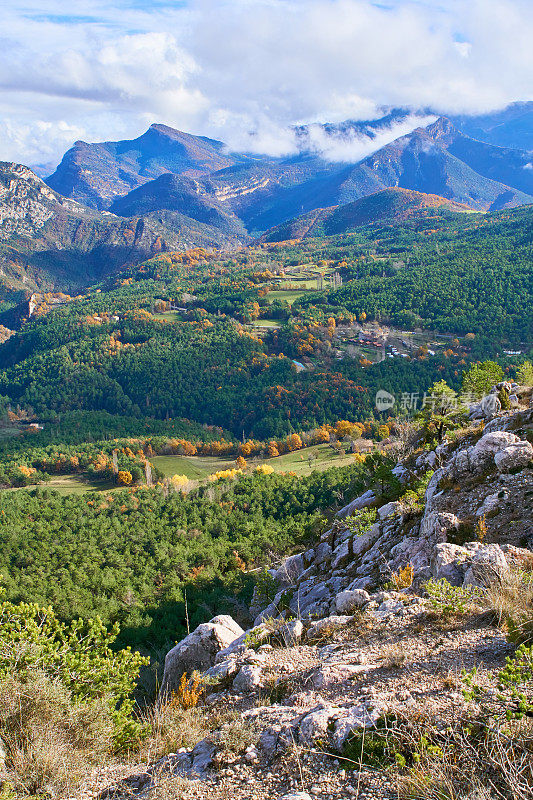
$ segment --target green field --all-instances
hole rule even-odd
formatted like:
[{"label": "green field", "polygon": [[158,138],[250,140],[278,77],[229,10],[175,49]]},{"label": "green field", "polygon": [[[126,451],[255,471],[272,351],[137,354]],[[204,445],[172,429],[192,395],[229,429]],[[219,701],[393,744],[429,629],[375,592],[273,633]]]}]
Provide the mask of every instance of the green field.
[{"label": "green field", "polygon": [[153,314],[153,317],[158,320],[166,321],[171,322],[176,322],[181,321],[181,312],[168,311],[170,312],[166,312],[157,314]]},{"label": "green field", "polygon": [[192,480],[204,480],[211,474],[217,471],[234,468],[235,464],[233,460],[229,461],[226,459],[214,457],[206,457],[171,455],[155,456],[151,460],[156,467],[167,477],[171,477],[176,474],[180,475],[184,475]]},{"label": "green field", "polygon": [[261,462],[268,463],[277,472],[294,472],[299,475],[307,475],[316,470],[322,471],[334,466],[338,467],[347,465],[353,463],[353,455],[349,454],[344,455],[340,455],[327,444],[321,444],[293,452],[271,459]]},{"label": "green field", "polygon": [[275,320],[269,319],[260,319],[254,321],[250,324],[254,327],[262,327],[275,328],[280,327],[280,322]]},{"label": "green field", "polygon": [[283,291],[292,291],[291,287],[294,287],[296,284],[298,290],[317,290],[317,278],[310,277],[304,278],[294,277],[289,280],[287,284],[278,284],[278,290]]},{"label": "green field", "polygon": [[287,303],[291,304],[304,295],[306,291],[286,290],[277,290],[270,292],[267,296],[268,302],[270,303],[276,300],[286,301]]},{"label": "green field", "polygon": [[[339,455],[325,443],[289,453],[272,459],[252,458],[248,459],[248,465],[251,469],[261,464],[268,464],[277,472],[288,472],[292,471],[300,475],[307,475],[316,470],[323,470],[333,466],[344,466],[353,462],[353,455]],[[218,471],[235,468],[235,461],[221,458],[190,456],[171,455],[167,456],[155,456],[150,460],[168,477],[178,474],[185,475],[192,480],[204,480],[210,475]]]},{"label": "green field", "polygon": [[[52,477],[50,481],[40,483],[40,487],[52,489],[60,494],[64,496],[73,494],[80,495],[89,492],[108,492],[118,488],[112,482],[107,480],[97,481],[91,481],[87,480],[81,475],[64,475]],[[6,489],[3,491],[19,491],[23,488],[31,489],[31,487],[19,487]]]},{"label": "green field", "polygon": [[[271,459],[264,459],[257,457],[248,459],[248,469],[252,470],[262,464],[268,464],[278,473],[293,472],[300,476],[308,475],[315,470],[322,471],[334,466],[345,466],[353,463],[353,454],[340,455],[327,444],[321,444],[296,451]],[[215,472],[235,468],[235,460],[213,457],[170,455],[166,456],[154,456],[151,460],[167,478],[177,474],[186,476],[191,480],[202,482]],[[118,488],[110,480],[90,481],[80,475],[53,476],[50,481],[41,484],[42,487],[50,488],[64,496],[73,494],[80,495],[89,492],[109,492]],[[23,486],[4,491],[20,491]]]}]

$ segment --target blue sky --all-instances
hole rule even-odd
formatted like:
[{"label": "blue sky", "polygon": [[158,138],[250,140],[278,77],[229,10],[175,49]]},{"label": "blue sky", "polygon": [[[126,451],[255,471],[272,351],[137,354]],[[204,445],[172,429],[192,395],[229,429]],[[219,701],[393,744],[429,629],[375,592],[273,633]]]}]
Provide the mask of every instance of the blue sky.
[{"label": "blue sky", "polygon": [[533,5],[531,0],[389,0],[380,3],[363,0],[176,0],[69,0],[67,15],[64,0],[15,0],[4,10],[0,35],[0,159],[11,159],[31,164],[53,162],[78,138],[92,141],[136,136],[155,121],[226,140],[233,147],[251,147],[269,153],[289,152],[293,144],[290,126],[302,122],[373,117],[382,105],[407,106],[415,110],[431,106],[439,112],[478,112],[501,107],[514,100],[532,99],[533,78]]}]

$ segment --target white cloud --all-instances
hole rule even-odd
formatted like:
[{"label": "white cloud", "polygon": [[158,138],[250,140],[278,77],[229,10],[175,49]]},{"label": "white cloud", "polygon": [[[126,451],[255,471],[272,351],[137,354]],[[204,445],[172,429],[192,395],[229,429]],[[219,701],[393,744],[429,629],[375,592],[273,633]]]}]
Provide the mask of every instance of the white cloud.
[{"label": "white cloud", "polygon": [[329,134],[319,125],[312,125],[309,129],[310,146],[312,150],[322,154],[328,161],[353,163],[365,158],[396,139],[406,135],[418,127],[424,127],[435,121],[436,117],[429,115],[420,116],[410,115],[404,119],[381,130],[373,136],[350,131],[346,134],[334,132]]},{"label": "white cloud", "polygon": [[[433,108],[442,113],[492,110],[517,99],[532,99],[533,73],[533,23],[529,0],[425,0],[393,0],[389,9],[365,0],[191,0],[186,5],[167,0],[139,3],[134,0],[70,0],[67,16],[61,0],[15,0],[4,13],[0,44],[0,158],[36,163],[56,159],[77,138],[96,140],[135,137],[154,120],[225,140],[233,149],[250,149],[275,155],[294,152],[294,138],[289,127],[297,123],[371,119],[382,105]],[[341,160],[370,152],[376,143],[360,137],[325,139],[319,127],[312,129],[316,147],[323,147],[329,158]]]}]

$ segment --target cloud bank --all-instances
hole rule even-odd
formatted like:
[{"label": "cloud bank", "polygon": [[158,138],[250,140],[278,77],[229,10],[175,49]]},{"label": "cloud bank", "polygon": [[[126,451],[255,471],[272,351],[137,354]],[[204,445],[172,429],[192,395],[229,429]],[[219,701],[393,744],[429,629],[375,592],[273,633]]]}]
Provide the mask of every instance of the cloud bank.
[{"label": "cloud bank", "polygon": [[[293,124],[376,118],[381,106],[403,106],[414,110],[431,108],[440,113],[481,112],[499,108],[515,100],[533,99],[533,17],[529,0],[391,0],[387,5],[361,0],[173,0],[109,0],[70,0],[67,15],[60,0],[15,0],[4,13],[0,42],[0,158],[28,163],[54,163],[78,137],[90,141],[136,137],[154,120],[195,133],[222,138],[231,147],[278,155],[295,151]],[[365,137],[327,138],[319,126],[311,126],[313,145],[334,160],[353,160],[354,154],[366,155],[376,147]],[[400,135],[420,122],[413,118],[405,122]]]}]

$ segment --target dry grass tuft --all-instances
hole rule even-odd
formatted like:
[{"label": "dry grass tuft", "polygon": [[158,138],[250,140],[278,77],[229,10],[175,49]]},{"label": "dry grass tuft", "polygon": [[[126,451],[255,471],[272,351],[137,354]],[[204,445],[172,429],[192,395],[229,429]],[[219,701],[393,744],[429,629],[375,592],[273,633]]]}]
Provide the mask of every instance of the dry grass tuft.
[{"label": "dry grass tuft", "polygon": [[57,797],[72,794],[80,782],[94,766],[104,763],[112,745],[113,728],[108,709],[103,701],[75,703],[70,694],[61,683],[50,678],[40,671],[34,671],[25,682],[9,676],[0,680],[0,733],[6,753],[6,766],[7,780],[18,796],[44,793]]},{"label": "dry grass tuft", "polygon": [[173,776],[163,775],[155,778],[153,787],[150,791],[150,800],[189,800],[193,800],[197,795],[197,782],[188,779],[180,776]]},{"label": "dry grass tuft", "polygon": [[486,590],[485,600],[488,608],[492,610],[496,616],[499,624],[507,626],[510,640],[519,643],[533,643],[533,571],[514,568],[509,570],[497,581],[492,581]]},{"label": "dry grass tuft", "polygon": [[139,756],[142,761],[155,761],[170,752],[174,752],[181,747],[192,747],[208,734],[208,719],[203,709],[196,707],[185,709],[178,704],[171,701],[169,703],[153,706],[144,713],[144,720],[150,725],[150,735],[142,742]]},{"label": "dry grass tuft", "polygon": [[255,722],[248,720],[243,720],[241,716],[236,716],[228,721],[227,720],[211,738],[216,745],[218,750],[217,757],[220,762],[231,759],[236,755],[242,754],[249,746],[256,744],[260,731],[259,727]]},{"label": "dry grass tuft", "polygon": [[398,668],[404,665],[407,659],[407,653],[401,641],[385,644],[380,651],[379,657],[384,667],[389,669]]},{"label": "dry grass tuft", "polygon": [[411,766],[398,772],[395,779],[397,793],[400,800],[498,800],[531,800],[533,784],[533,724],[531,720],[499,724],[487,725],[478,719],[457,720],[447,729],[439,732],[425,724],[413,724],[402,744],[403,752],[411,751]]}]

